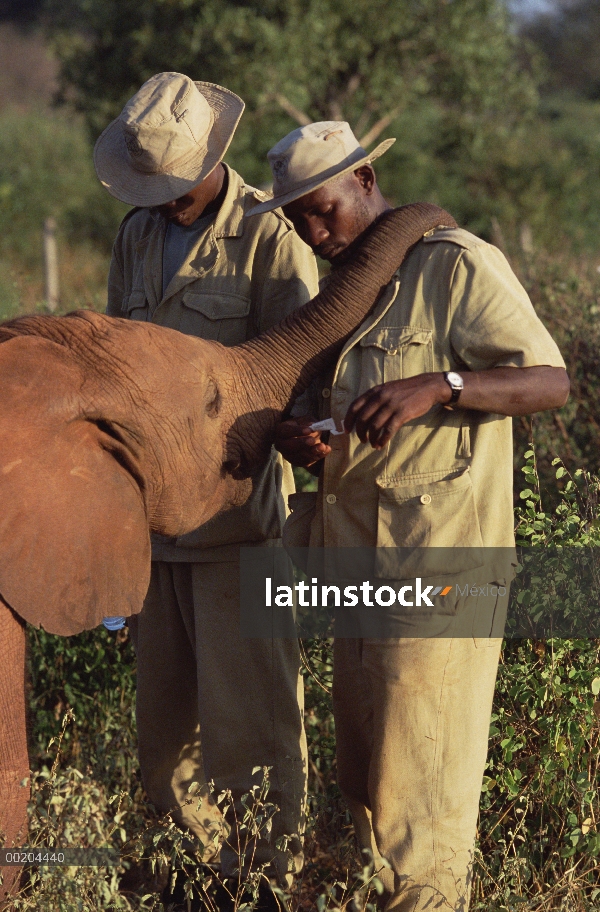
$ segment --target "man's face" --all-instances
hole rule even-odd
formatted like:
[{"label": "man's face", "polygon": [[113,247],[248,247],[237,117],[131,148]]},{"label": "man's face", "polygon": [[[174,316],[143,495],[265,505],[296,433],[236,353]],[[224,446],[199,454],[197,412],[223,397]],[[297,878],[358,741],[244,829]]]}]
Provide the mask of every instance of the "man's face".
[{"label": "man's face", "polygon": [[153,208],[169,222],[185,227],[191,226],[202,213],[207,206],[213,201],[220,188],[223,178],[222,166],[218,165],[202,182],[182,196],[174,200]]},{"label": "man's face", "polygon": [[371,223],[375,216],[369,204],[374,178],[372,169],[368,166],[332,181],[283,207],[283,211],[293,224],[296,231],[318,256],[329,261],[341,254]]},{"label": "man's face", "polygon": [[205,203],[196,197],[196,193],[202,185],[198,186],[181,197],[155,208],[167,221],[181,226],[188,227],[199,217],[205,207]]}]

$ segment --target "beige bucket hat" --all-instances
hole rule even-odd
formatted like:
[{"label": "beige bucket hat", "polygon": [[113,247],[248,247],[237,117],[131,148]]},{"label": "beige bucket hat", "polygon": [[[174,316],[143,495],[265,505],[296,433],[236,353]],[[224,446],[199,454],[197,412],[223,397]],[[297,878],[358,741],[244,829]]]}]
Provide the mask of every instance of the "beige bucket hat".
[{"label": "beige bucket hat", "polygon": [[98,177],[110,194],[129,205],[144,207],[158,206],[180,197],[205,179],[225,155],[245,106],[241,98],[226,88],[207,82],[195,82],[184,74],[167,72],[152,76],[127,103],[119,116],[104,131],[97,140],[94,151],[94,163]]},{"label": "beige bucket hat", "polygon": [[291,132],[272,148],[267,155],[273,175],[273,198],[252,208],[247,214],[253,215],[269,211],[287,204],[319,188],[333,178],[372,162],[386,152],[396,140],[392,138],[385,140],[369,153],[361,146],[347,122],[318,122],[301,127]]}]

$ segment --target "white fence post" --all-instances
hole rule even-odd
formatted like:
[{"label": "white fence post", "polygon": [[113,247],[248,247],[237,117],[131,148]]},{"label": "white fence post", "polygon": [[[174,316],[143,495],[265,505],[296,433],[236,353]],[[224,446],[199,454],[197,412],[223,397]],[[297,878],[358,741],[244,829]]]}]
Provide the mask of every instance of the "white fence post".
[{"label": "white fence post", "polygon": [[57,226],[55,218],[49,217],[44,221],[43,238],[44,266],[45,288],[45,299],[48,309],[54,313],[59,302],[59,277],[58,254],[56,235]]}]

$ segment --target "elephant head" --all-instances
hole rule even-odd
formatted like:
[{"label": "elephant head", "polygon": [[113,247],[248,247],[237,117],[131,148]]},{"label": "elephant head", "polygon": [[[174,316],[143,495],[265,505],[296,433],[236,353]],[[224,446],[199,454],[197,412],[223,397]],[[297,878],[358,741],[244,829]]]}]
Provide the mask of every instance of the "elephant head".
[{"label": "elephant head", "polygon": [[352,331],[360,324],[415,242],[436,225],[455,225],[450,215],[431,205],[417,204],[386,212],[361,243],[348,264],[334,271],[324,291],[265,335],[235,348],[227,348],[151,324],[132,322],[79,311],[65,317],[35,316],[19,318],[0,327],[0,503],[0,595],[22,619],[64,636],[97,626],[104,615],[130,615],[140,611],[148,582],[150,562],[149,531],[178,536],[196,528],[221,510],[244,502],[251,489],[251,476],[270,447],[276,422],[313,377],[331,363]]}]

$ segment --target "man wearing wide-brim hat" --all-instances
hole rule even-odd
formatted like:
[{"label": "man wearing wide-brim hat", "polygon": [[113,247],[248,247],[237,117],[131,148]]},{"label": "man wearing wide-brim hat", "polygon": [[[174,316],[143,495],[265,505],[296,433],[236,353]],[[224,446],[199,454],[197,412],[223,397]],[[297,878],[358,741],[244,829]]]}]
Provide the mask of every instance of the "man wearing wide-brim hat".
[{"label": "man wearing wide-brim hat", "polygon": [[[337,749],[337,781],[350,806],[359,841],[373,853],[385,890],[380,902],[387,912],[467,911],[469,904],[474,844],[495,679],[514,556],[512,416],[563,406],[570,390],[563,359],[501,252],[468,232],[448,225],[429,232],[414,246],[366,319],[346,343],[334,368],[315,388],[311,413],[280,424],[277,445],[288,460],[319,474],[319,488],[311,514],[303,497],[286,523],[284,542],[325,549],[325,566],[334,567],[350,547],[354,565],[360,553],[374,562],[376,586],[383,584],[378,605],[364,595],[364,610],[354,618],[360,629],[335,640],[333,694]],[[280,204],[302,238],[334,267],[352,254],[353,243],[389,207],[378,188],[371,161],[387,147],[383,144],[372,154],[363,150],[346,123],[324,122],[294,130],[269,152],[275,196],[252,210],[260,214]],[[332,419],[336,432],[328,440],[309,426],[317,419]],[[351,577],[355,593],[365,576]],[[441,576],[442,586],[426,585]]]},{"label": "man wearing wide-brim hat", "polygon": [[[278,542],[293,481],[291,467],[274,451],[254,480],[254,493],[245,506],[228,511],[181,538],[154,537],[151,583],[142,613],[129,622],[137,654],[137,722],[140,764],[145,788],[156,807],[163,812],[181,804],[175,818],[198,835],[207,848],[206,861],[216,849],[212,834],[219,831],[220,815],[207,799],[185,803],[190,783],[214,781],[217,794],[231,787],[240,822],[245,814],[239,798],[260,780],[252,776],[253,767],[272,767],[269,799],[282,809],[274,821],[271,843],[260,841],[253,860],[259,865],[275,855],[280,880],[285,881],[285,856],[272,848],[279,835],[302,833],[306,774],[306,753],[300,702],[299,655],[294,641],[241,639],[239,619],[239,551],[241,544]],[[97,140],[94,159],[99,178],[110,194],[135,207],[124,219],[114,245],[109,281],[107,314],[147,321],[228,345],[239,344],[272,326],[317,293],[317,272],[313,255],[278,209],[248,221],[244,215],[268,196],[247,185],[223,160],[245,105],[228,89],[175,73],[160,73],[148,80]],[[238,865],[234,851],[225,843],[219,858],[225,875]],[[297,836],[290,844],[297,868],[301,863],[301,845]]]}]

